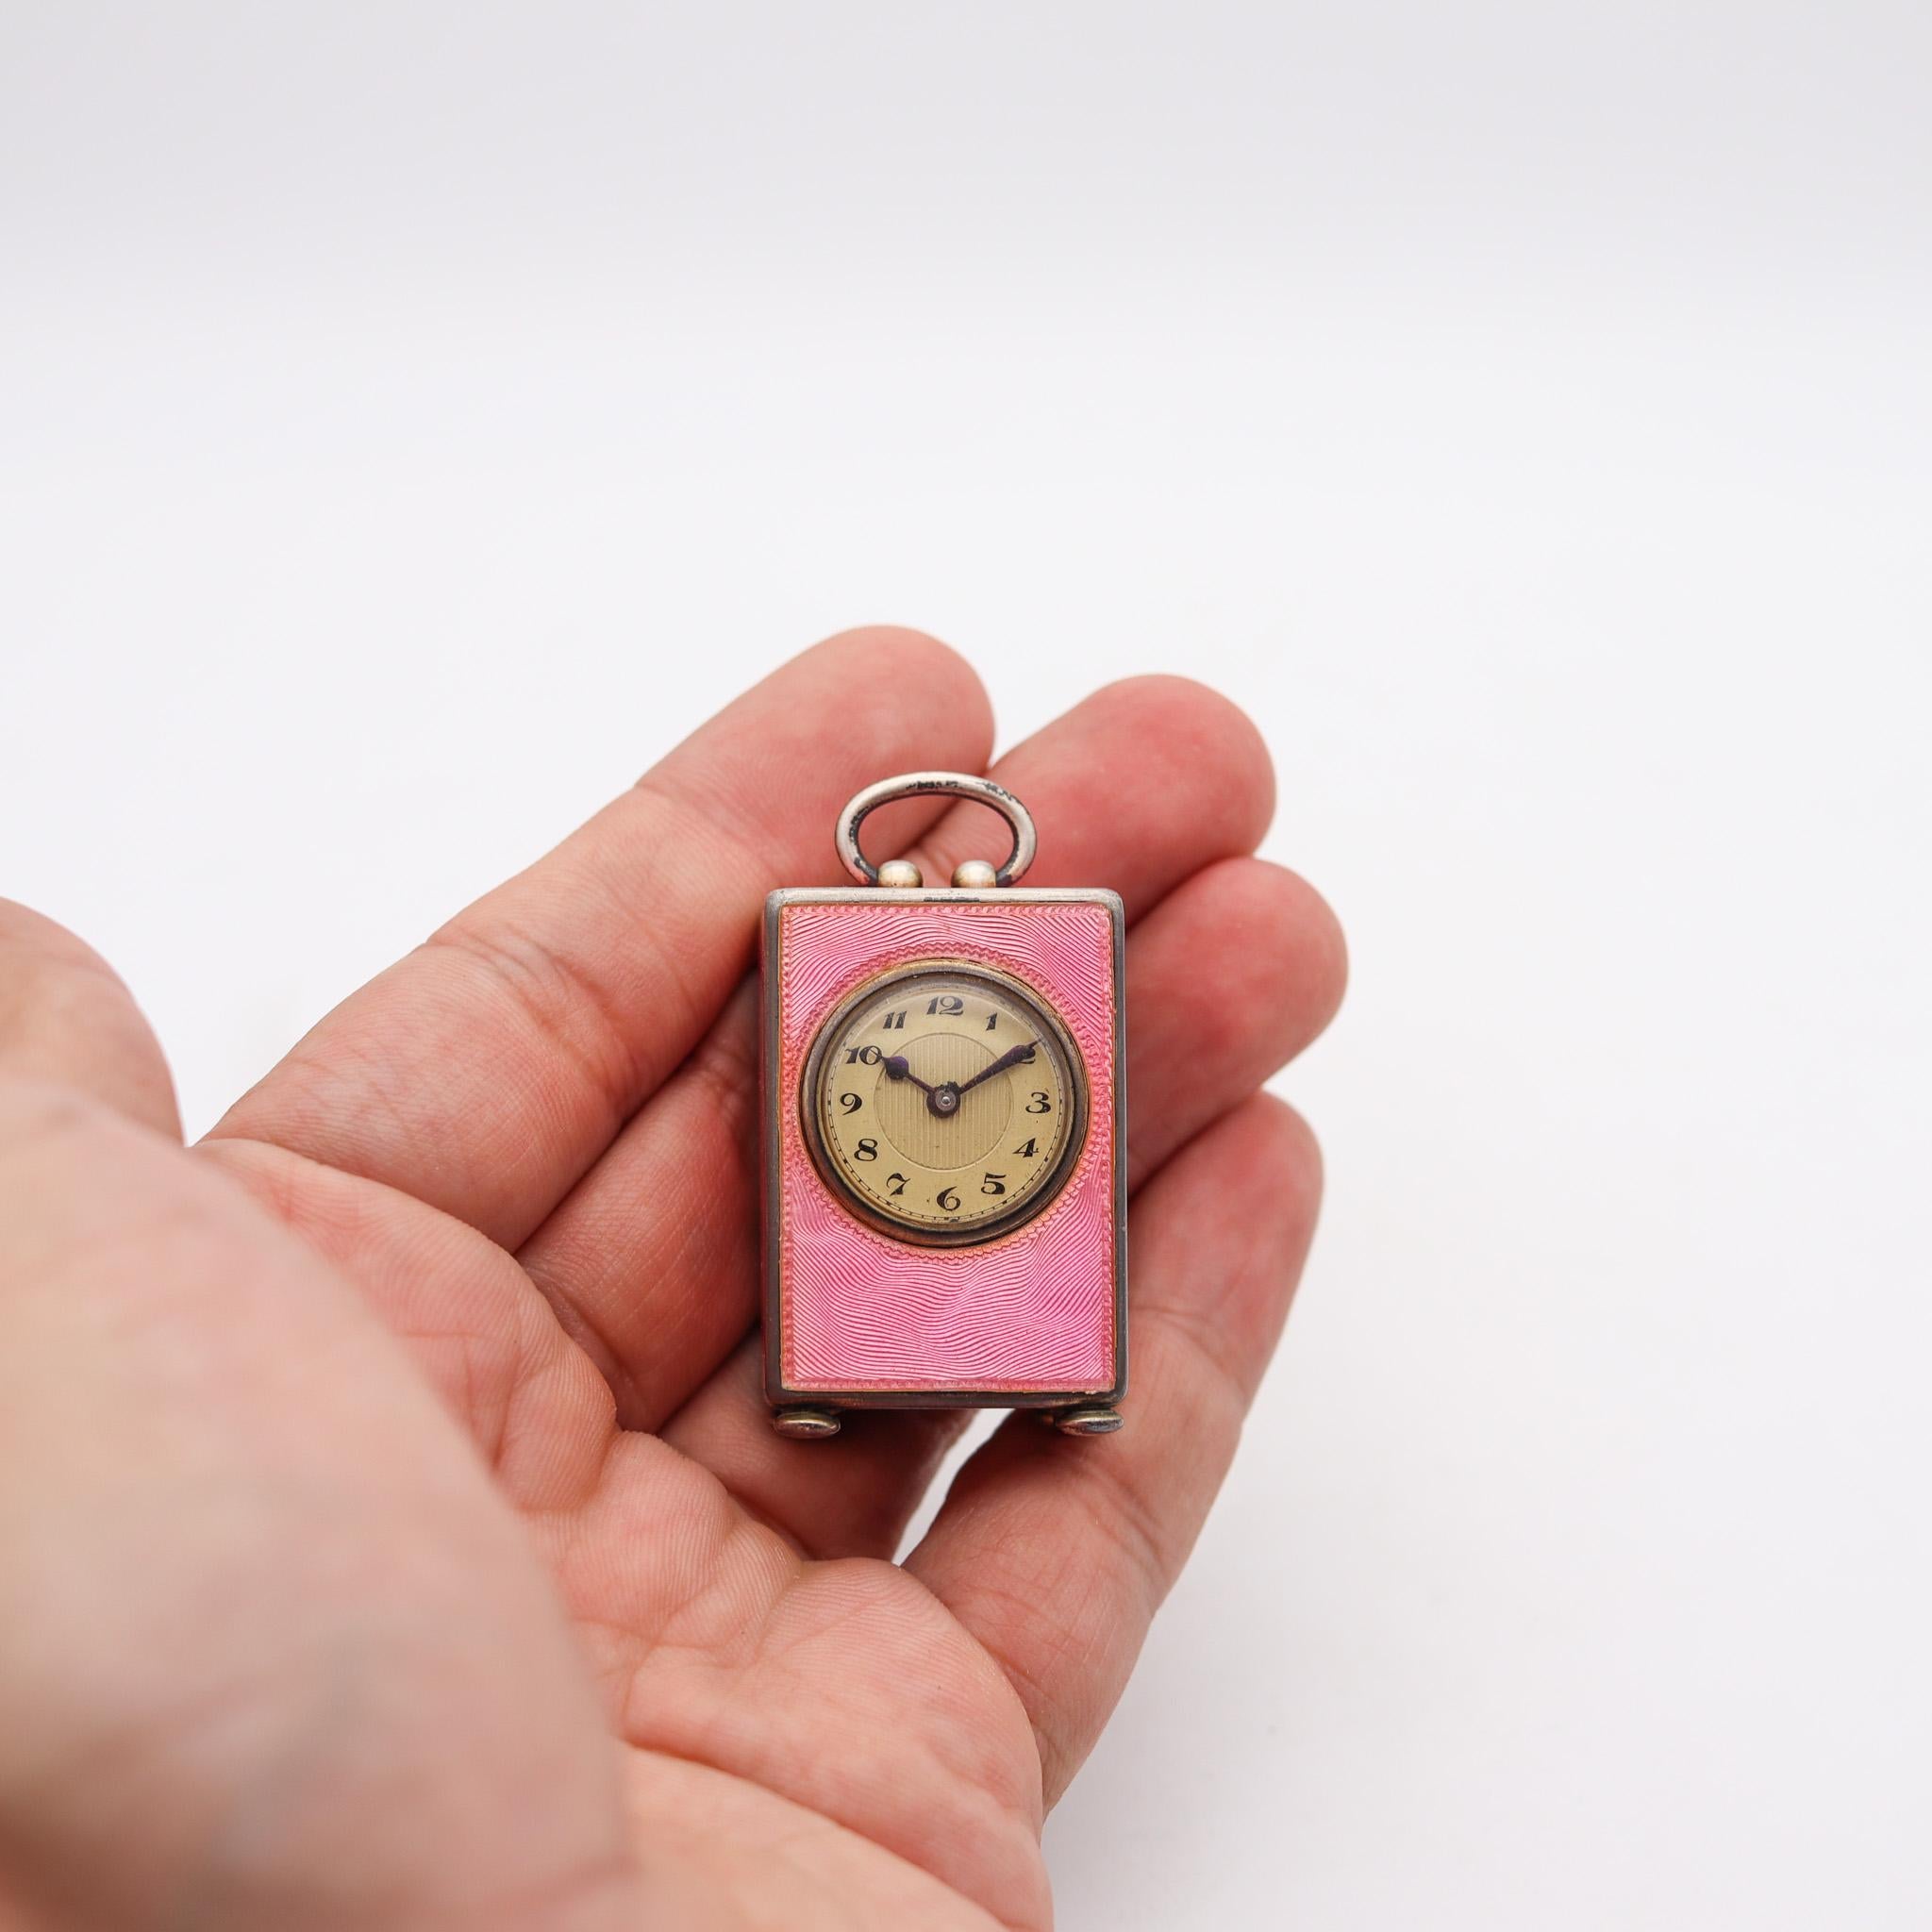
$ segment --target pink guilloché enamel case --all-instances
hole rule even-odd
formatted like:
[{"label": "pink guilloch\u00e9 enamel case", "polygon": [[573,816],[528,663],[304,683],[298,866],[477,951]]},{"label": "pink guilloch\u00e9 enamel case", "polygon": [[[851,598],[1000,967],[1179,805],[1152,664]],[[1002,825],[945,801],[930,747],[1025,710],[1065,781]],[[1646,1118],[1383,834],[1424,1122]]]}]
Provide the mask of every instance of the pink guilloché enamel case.
[{"label": "pink guilloch\u00e9 enamel case", "polygon": [[[920,773],[868,788],[841,815],[836,843],[858,887],[777,891],[767,901],[762,933],[763,1207],[766,1385],[775,1428],[800,1440],[835,1434],[847,1408],[989,1407],[1033,1408],[1072,1435],[1117,1429],[1126,1376],[1123,904],[1107,890],[1024,891],[1013,884],[1032,858],[1033,826],[1019,801],[987,779]],[[920,793],[949,793],[987,803],[1008,819],[1014,843],[1006,864],[964,863],[950,888],[929,888],[904,860],[874,868],[858,848],[858,824],[880,803]]]}]

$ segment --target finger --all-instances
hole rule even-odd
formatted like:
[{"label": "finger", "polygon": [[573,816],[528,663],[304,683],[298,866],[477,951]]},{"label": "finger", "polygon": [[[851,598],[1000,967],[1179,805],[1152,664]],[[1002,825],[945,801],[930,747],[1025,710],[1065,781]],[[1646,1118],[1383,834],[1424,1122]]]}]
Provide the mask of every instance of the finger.
[{"label": "finger", "polygon": [[747,978],[698,1050],[622,1133],[612,1148],[516,1257],[556,1311],[559,1324],[601,1371],[615,1396],[618,1420],[627,1428],[656,1430],[736,1343],[753,1319],[759,1265],[758,988]]},{"label": "finger", "polygon": [[[1024,802],[1039,827],[1039,855],[1023,881],[1026,887],[1109,887],[1121,894],[1133,919],[1188,874],[1213,860],[1252,851],[1266,832],[1275,793],[1271,759],[1251,719],[1221,694],[1189,678],[1147,675],[1104,687],[1003,758],[991,775]],[[929,885],[945,885],[962,858],[1004,858],[1000,826],[984,807],[966,802],[953,808],[911,854]]]},{"label": "finger", "polygon": [[985,696],[969,666],[946,647],[912,632],[879,629],[844,634],[797,658],[724,710],[546,858],[476,903],[328,1016],[216,1126],[216,1135],[260,1139],[391,1186],[452,1212],[507,1245],[522,1241],[701,1038],[749,963],[763,897],[772,887],[828,876],[833,816],[854,790],[884,774],[926,764],[980,769],[991,732]]},{"label": "finger", "polygon": [[[1296,875],[1256,859],[1214,865],[1179,889],[1135,929],[1127,949],[1131,1174],[1135,1184],[1254,1090],[1318,1034],[1339,1003],[1343,969],[1340,931],[1324,902]],[[891,1556],[925,1492],[938,1460],[967,1421],[964,1414],[850,1413],[839,1440],[808,1453],[774,1436],[749,1344],[698,1391],[665,1430],[667,1440],[714,1471],[734,1493],[809,1554]]]},{"label": "finger", "polygon": [[1339,922],[1321,895],[1295,873],[1266,861],[1249,858],[1225,860],[1197,874],[1162,902],[1136,930],[1127,959],[1129,1101],[1127,1137],[1129,1185],[1136,1188],[1172,1154],[1314,1041],[1336,1015],[1346,983],[1346,946]]},{"label": "finger", "polygon": [[1312,1235],[1321,1181],[1318,1151],[1305,1125],[1280,1102],[1261,1094],[1198,1138],[1150,1183],[1134,1210],[1133,1383],[1124,1430],[1101,1441],[1068,1441],[1017,1415],[963,1466],[939,1515],[907,1564],[1004,1668],[1034,1724],[1049,1804],[1065,1789],[1116,1703],[1155,1613],[1192,1545],[1236,1447],[1243,1416],[1277,1338]]},{"label": "finger", "polygon": [[[752,996],[748,991],[679,1073],[623,1134],[520,1255],[570,1329],[607,1371],[628,1426],[655,1429],[729,1353],[751,1324],[755,1310],[758,1082]],[[1191,873],[1261,836],[1271,809],[1273,775],[1253,724],[1224,698],[1184,679],[1142,677],[1097,693],[1001,759],[992,775],[1020,791],[1047,832],[1038,870],[1047,878],[1113,886],[1140,908]],[[965,857],[999,828],[983,808],[962,808],[938,829]],[[1125,808],[1093,774],[1112,771],[1144,774],[1168,808]],[[938,841],[925,852],[928,879],[949,877],[954,850]]]},{"label": "finger", "polygon": [[0,899],[0,1073],[55,1084],[82,1092],[134,1120],[178,1140],[180,1128],[170,1073],[154,1036],[125,985],[93,951],[66,929],[24,906]]},{"label": "finger", "polygon": [[808,1445],[782,1439],[770,1427],[761,1339],[756,1332],[745,1338],[661,1431],[664,1441],[714,1474],[738,1502],[808,1557],[893,1557],[914,1509],[931,1486],[948,1451],[978,1412],[971,1409],[845,1410],[837,1440]]}]

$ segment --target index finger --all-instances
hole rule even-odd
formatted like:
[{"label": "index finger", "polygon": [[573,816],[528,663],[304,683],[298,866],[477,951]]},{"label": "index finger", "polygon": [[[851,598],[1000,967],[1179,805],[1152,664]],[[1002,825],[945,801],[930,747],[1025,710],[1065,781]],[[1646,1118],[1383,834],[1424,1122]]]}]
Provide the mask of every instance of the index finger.
[{"label": "index finger", "polygon": [[512,1246],[527,1235],[701,1037],[751,960],[758,912],[768,890],[829,874],[833,815],[852,791],[886,774],[927,765],[980,771],[991,751],[991,710],[974,673],[954,651],[917,632],[877,627],[842,634],[799,656],[724,709],[545,858],[474,905],[329,1014],[215,1126],[213,1136],[261,1140],[409,1192]]}]

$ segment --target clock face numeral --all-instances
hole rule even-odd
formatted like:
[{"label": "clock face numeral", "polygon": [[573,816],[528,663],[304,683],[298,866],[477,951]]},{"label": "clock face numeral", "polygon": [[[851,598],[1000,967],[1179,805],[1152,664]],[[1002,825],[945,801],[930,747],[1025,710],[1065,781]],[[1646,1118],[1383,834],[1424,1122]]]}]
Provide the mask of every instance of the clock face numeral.
[{"label": "clock face numeral", "polygon": [[832,1014],[812,1048],[801,1098],[810,1147],[826,1179],[865,1220],[909,1240],[945,1243],[994,1238],[1043,1210],[1058,1193],[1077,1161],[1087,1109],[1086,1070],[1068,1030],[1039,994],[1014,977],[979,966],[926,964],[880,977]]}]

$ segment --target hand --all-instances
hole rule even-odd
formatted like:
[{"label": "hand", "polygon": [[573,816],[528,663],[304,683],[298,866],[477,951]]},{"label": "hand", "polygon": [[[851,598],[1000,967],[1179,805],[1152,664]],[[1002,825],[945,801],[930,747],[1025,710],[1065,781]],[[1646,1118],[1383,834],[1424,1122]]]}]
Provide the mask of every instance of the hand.
[{"label": "hand", "polygon": [[[1036,882],[1116,886],[1127,902],[1135,1324],[1126,1430],[1104,1442],[1071,1441],[1015,1417],[974,1455],[903,1565],[892,1557],[958,1415],[872,1413],[810,1449],[771,1434],[758,1383],[753,939],[766,890],[826,877],[831,815],[860,783],[909,767],[983,768],[991,728],[973,674],[949,651],[909,633],[859,632],[820,646],[741,698],[540,863],[482,899],[320,1023],[194,1149],[181,1149],[165,1064],[126,994],[84,946],[25,909],[0,908],[0,1904],[8,1923],[306,1928],[1044,1928],[1050,1914],[1040,1824],[1097,1737],[1221,1479],[1310,1240],[1319,1172],[1307,1130],[1257,1086],[1322,1027],[1340,996],[1343,953],[1331,915],[1296,877],[1248,857],[1271,810],[1268,765],[1253,728],[1220,698],[1182,680],[1140,679],[1100,691],[994,767],[1048,828]],[[930,877],[986,849],[990,822],[959,806],[924,821],[917,857]]]},{"label": "hand", "polygon": [[957,1091],[960,1095],[989,1078],[1016,1065],[1027,1062],[1034,1058],[1037,1042],[1027,1041],[1017,1044],[1004,1053],[978,1073],[958,1084]]},{"label": "hand", "polygon": [[903,1055],[886,1057],[882,1063],[884,1072],[894,1081],[908,1080],[930,1097],[939,1090],[912,1073],[907,1057]]},{"label": "hand", "polygon": [[909,1081],[928,1096],[928,1110],[941,1117],[956,1116],[961,1096],[982,1081],[1015,1065],[1034,1058],[1035,1042],[1025,1042],[1011,1048],[975,1074],[962,1082],[947,1081],[935,1086],[912,1074],[907,1055],[888,1056],[882,1062],[883,1071],[894,1081]]}]

